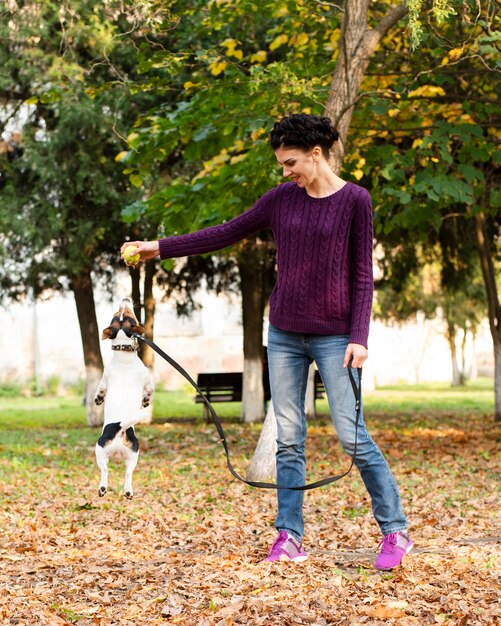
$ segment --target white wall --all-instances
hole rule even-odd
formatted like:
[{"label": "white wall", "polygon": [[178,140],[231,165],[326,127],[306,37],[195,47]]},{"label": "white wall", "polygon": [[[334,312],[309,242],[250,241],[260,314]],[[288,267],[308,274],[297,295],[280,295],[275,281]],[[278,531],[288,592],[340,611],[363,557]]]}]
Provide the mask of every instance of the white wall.
[{"label": "white wall", "polygon": [[[241,371],[243,367],[241,314],[240,301],[236,296],[227,297],[200,293],[202,308],[188,319],[177,317],[173,304],[157,302],[155,322],[155,341],[194,377],[201,371]],[[364,368],[364,384],[366,388],[401,382],[451,381],[452,369],[449,348],[442,333],[440,321],[429,321],[419,318],[401,327],[390,327],[376,321],[372,322],[369,347],[370,357]],[[43,381],[56,375],[63,383],[75,382],[84,377],[83,353],[75,305],[72,296],[55,295],[52,299],[37,303],[36,310],[39,352],[39,370]],[[35,359],[34,342],[34,304],[30,300],[22,304],[13,304],[6,308],[0,308],[0,381],[10,380],[25,381],[34,378]],[[493,375],[492,344],[487,322],[481,327],[474,344],[470,342],[468,349],[468,358],[472,368],[472,375]],[[104,294],[97,294],[96,302],[99,330],[108,326],[112,316],[126,291],[119,286],[117,290],[123,289],[112,304]],[[182,377],[157,356],[155,362],[156,381],[172,389],[184,384]],[[104,363],[111,358],[109,342],[103,341],[101,345]]]}]

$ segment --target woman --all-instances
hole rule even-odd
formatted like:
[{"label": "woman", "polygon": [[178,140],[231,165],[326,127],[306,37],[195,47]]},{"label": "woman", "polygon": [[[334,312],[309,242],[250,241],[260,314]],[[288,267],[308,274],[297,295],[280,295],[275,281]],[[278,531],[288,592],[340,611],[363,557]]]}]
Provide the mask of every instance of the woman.
[{"label": "woman", "polygon": [[[278,484],[292,486],[304,485],[306,428],[305,399],[308,369],[312,361],[316,363],[325,386],[333,422],[344,450],[353,457],[355,438],[355,402],[347,369],[351,358],[353,368],[360,368],[368,357],[367,345],[373,293],[372,258],[373,237],[371,199],[366,190],[337,176],[328,165],[329,151],[339,136],[329,119],[305,114],[295,114],[276,122],[269,138],[277,160],[290,180],[265,193],[250,209],[228,222],[193,233],[146,242],[128,242],[122,246],[135,245],[141,261],[159,256],[163,259],[210,252],[228,246],[265,228],[272,229],[277,249],[277,281],[270,299],[268,354],[271,392],[278,427],[276,464]],[[372,510],[383,534],[382,547],[375,565],[377,569],[391,569],[399,565],[412,546],[396,482],[382,454],[367,432],[362,414],[358,430],[355,462],[372,500]],[[302,545],[304,527],[303,510],[303,491],[277,490],[278,512],[275,524],[278,534],[265,561],[287,560],[302,561],[309,557]]]}]

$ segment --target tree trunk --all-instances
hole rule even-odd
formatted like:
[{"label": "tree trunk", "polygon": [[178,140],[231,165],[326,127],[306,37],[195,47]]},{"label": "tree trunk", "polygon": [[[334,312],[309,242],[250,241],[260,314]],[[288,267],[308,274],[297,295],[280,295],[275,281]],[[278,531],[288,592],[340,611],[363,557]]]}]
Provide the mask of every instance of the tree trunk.
[{"label": "tree trunk", "polygon": [[451,386],[461,386],[463,383],[461,373],[458,364],[458,358],[456,346],[456,331],[454,323],[447,319],[447,339],[451,355],[452,369],[452,377]]},{"label": "tree trunk", "polygon": [[103,371],[103,363],[100,349],[99,336],[93,293],[93,286],[90,271],[85,271],[71,278],[71,288],[74,294],[82,341],[86,374],[85,389],[85,402],[87,414],[87,421],[89,426],[97,427],[103,424],[103,411],[102,406],[96,406],[94,402],[94,396]]},{"label": "tree trunk", "polygon": [[[449,347],[451,359],[452,371],[451,387],[463,386],[465,381],[464,372],[465,367],[464,356],[465,342],[463,339],[463,349],[461,353],[462,360],[460,366],[459,361],[459,357],[456,343],[458,335],[458,328],[454,320],[454,312],[446,305],[443,310],[443,315],[445,320],[446,326],[445,336]],[[466,331],[464,328],[464,339],[466,336]]]},{"label": "tree trunk", "polygon": [[256,481],[274,481],[276,477],[277,426],[272,402],[270,401],[268,407],[267,413],[257,445],[250,465],[247,474],[247,480]]},{"label": "tree trunk", "polygon": [[496,277],[494,265],[489,243],[489,239],[486,235],[486,229],[485,216],[482,212],[474,215],[476,244],[479,255],[482,272],[487,295],[489,323],[493,341],[495,374],[494,379],[495,401],[495,421],[501,421],[501,307],[497,290]]},{"label": "tree trunk", "polygon": [[381,40],[388,30],[407,14],[408,10],[405,2],[393,7],[386,16],[382,18],[375,28],[368,30],[368,19],[370,0],[348,0],[344,4],[344,12],[339,43],[339,52],[335,70],[332,79],[328,98],[325,108],[325,115],[331,118],[340,135],[340,139],[334,145],[331,160],[331,166],[334,172],[340,173],[345,152],[346,141],[352,117],[353,111],[359,95],[360,87],[370,60]]},{"label": "tree trunk", "polygon": [[244,364],[242,402],[242,417],[245,422],[253,422],[262,421],[264,417],[264,392],[262,380],[263,372],[263,315],[264,311],[262,265],[259,250],[253,241],[250,245],[246,245],[244,251],[240,254],[238,263],[241,280]]},{"label": "tree trunk", "polygon": [[[145,329],[145,333],[146,337],[153,341],[154,339],[154,319],[156,302],[153,293],[154,278],[156,273],[156,260],[147,260],[144,266],[143,311],[142,324]],[[150,370],[152,374],[152,381],[154,378],[154,352],[151,347],[141,342],[142,350],[141,357],[144,363]],[[151,423],[153,415],[153,401],[145,410],[143,423]]]},{"label": "tree trunk", "polygon": [[307,419],[311,419],[315,417],[316,413],[315,408],[315,369],[313,364],[311,364],[309,369],[306,393],[305,408],[306,415]]},{"label": "tree trunk", "polygon": [[467,360],[466,351],[467,345],[468,331],[465,324],[465,326],[463,329],[463,336],[461,344],[461,374],[462,384],[465,384],[468,379],[471,377],[470,368],[467,369]]},{"label": "tree trunk", "polygon": [[[154,319],[156,302],[153,293],[154,278],[156,273],[156,260],[148,260],[145,264],[143,298],[143,310],[144,314],[141,318],[143,327],[144,327],[148,338],[153,341],[154,337]],[[142,360],[149,369],[153,370],[154,364],[154,351],[147,345],[143,344]]]},{"label": "tree trunk", "polygon": [[494,347],[495,376],[494,378],[495,394],[495,421],[501,421],[501,341],[498,340]]}]

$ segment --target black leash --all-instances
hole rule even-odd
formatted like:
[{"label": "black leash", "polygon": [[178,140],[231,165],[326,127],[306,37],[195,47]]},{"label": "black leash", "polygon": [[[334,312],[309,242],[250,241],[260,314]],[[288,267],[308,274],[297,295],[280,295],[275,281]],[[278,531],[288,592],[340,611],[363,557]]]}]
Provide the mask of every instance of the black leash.
[{"label": "black leash", "polygon": [[240,481],[250,486],[265,489],[286,489],[302,491],[310,490],[327,485],[341,479],[349,474],[353,466],[357,450],[357,436],[361,405],[361,381],[362,369],[358,367],[359,381],[358,386],[352,373],[351,360],[348,366],[348,371],[355,398],[356,407],[355,439],[354,452],[348,470],[340,474],[328,477],[312,483],[300,486],[288,487],[272,483],[249,481],[241,477],[234,468],[230,460],[229,450],[224,431],[219,418],[211,403],[206,397],[197,384],[181,365],[180,365],[151,340],[139,334],[133,334],[132,336],[148,345],[184,377],[195,389],[207,406],[217,430],[226,455],[227,466],[231,474]]}]

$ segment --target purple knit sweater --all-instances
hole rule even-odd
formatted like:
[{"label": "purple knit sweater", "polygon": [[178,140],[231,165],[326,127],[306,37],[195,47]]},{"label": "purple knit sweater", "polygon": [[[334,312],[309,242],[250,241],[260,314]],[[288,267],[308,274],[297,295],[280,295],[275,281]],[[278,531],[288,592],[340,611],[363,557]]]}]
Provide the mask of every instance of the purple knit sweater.
[{"label": "purple knit sweater", "polygon": [[265,228],[271,228],[276,243],[278,272],[276,285],[271,295],[269,319],[274,326],[287,331],[311,334],[349,335],[350,342],[367,346],[373,293],[372,253],[373,239],[371,198],[364,188],[348,182],[342,189],[324,198],[314,198],[293,182],[286,182],[268,191],[248,210],[225,223],[188,234],[160,239],[160,255],[162,259],[205,253],[221,249],[237,242]]}]

